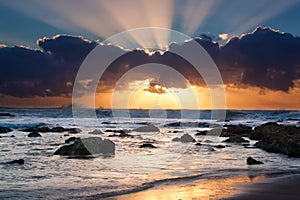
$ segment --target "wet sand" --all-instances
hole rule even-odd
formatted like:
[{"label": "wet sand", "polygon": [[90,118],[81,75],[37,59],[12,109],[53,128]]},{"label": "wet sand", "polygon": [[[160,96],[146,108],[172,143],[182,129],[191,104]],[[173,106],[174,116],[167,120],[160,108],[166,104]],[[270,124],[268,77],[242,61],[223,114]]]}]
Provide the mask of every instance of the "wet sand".
[{"label": "wet sand", "polygon": [[245,200],[256,199],[261,200],[259,199],[268,200],[299,200],[300,198],[300,175],[287,175],[289,176],[285,176],[276,178],[270,178],[260,182],[248,185],[245,185],[242,190],[243,193],[238,195],[234,195],[233,197],[227,198],[227,200]]},{"label": "wet sand", "polygon": [[146,190],[130,194],[122,195],[114,197],[105,198],[105,200],[161,200],[177,200],[179,199],[184,200],[191,199],[195,200],[202,199],[221,199],[242,193],[240,186],[244,184],[260,181],[266,179],[266,175],[260,175],[258,176],[238,176],[219,179],[203,179],[192,181],[184,181],[176,183],[165,183]]},{"label": "wet sand", "polygon": [[268,177],[264,175],[254,176],[255,177],[247,176],[239,176],[220,179],[204,179],[188,182],[183,182],[175,184],[170,184],[166,183],[141,192],[117,196],[115,197],[105,198],[105,200],[141,200],[139,199],[148,200],[184,200],[215,199],[238,200],[258,199],[267,200],[279,200],[283,199],[296,200],[300,199],[300,175],[288,175],[277,177],[268,178]]}]

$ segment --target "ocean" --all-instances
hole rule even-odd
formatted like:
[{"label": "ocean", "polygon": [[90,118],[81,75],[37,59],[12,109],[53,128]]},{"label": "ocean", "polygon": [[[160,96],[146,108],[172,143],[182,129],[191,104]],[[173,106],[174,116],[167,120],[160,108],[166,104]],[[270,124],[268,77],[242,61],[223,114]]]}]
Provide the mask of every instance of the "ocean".
[{"label": "ocean", "polygon": [[[0,113],[10,113],[16,117],[0,116],[0,126],[12,128],[12,132],[0,134],[0,199],[33,199],[44,198],[48,199],[85,198],[97,199],[142,190],[163,183],[192,179],[226,177],[244,174],[249,175],[280,173],[286,173],[300,171],[300,163],[299,159],[286,156],[281,154],[269,153],[257,148],[253,148],[255,141],[251,141],[249,146],[223,143],[224,137],[210,136],[194,136],[198,131],[211,129],[209,125],[218,125],[222,126],[243,124],[253,127],[269,122],[276,122],[280,124],[300,126],[300,111],[293,111],[229,110],[225,113],[227,121],[212,119],[212,110],[185,110],[183,115],[181,110],[112,110],[98,109],[96,113],[97,119],[86,117],[74,119],[71,109],[35,109],[1,108]],[[89,137],[95,137],[108,138],[116,144],[116,152],[114,156],[104,157],[98,157],[90,159],[71,159],[53,154],[57,149],[65,144],[65,140],[73,136],[82,138]],[[23,128],[45,126],[52,127],[61,126],[67,128],[78,128],[83,131],[77,134],[63,133],[41,133],[42,137],[33,138],[27,137],[28,132],[19,131]],[[113,133],[106,130],[130,130],[150,123],[161,129],[159,133],[139,132],[130,131],[132,137],[107,137]],[[193,143],[185,143],[175,142],[171,139],[180,136],[187,132],[203,145],[198,146]],[[249,155],[265,163],[262,165],[248,166],[245,160]],[[7,165],[9,161],[21,158],[25,160],[24,165]],[[142,149],[138,147],[144,143],[151,143],[157,147],[152,149]],[[105,133],[97,136],[88,133],[96,129],[101,130]],[[213,147],[220,144],[225,145],[227,148],[218,149]],[[170,126],[170,123],[183,122],[181,126]]]}]

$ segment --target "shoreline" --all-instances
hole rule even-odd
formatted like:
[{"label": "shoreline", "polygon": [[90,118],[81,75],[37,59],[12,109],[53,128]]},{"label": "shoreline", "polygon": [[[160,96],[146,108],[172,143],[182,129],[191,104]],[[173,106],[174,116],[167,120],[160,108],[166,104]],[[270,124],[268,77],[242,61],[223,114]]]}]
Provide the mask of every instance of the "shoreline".
[{"label": "shoreline", "polygon": [[226,200],[253,199],[262,199],[266,200],[271,199],[299,199],[300,190],[296,187],[300,185],[300,173],[283,173],[279,172],[279,173],[250,175],[236,175],[228,177],[206,178],[188,181],[185,180],[176,182],[168,182],[157,185],[147,189],[126,194],[122,194],[115,196],[100,198],[106,200],[137,200],[141,199],[148,200],[153,200],[164,199],[168,200],[179,199],[183,200],[194,199],[192,200],[201,199],[222,199]]}]

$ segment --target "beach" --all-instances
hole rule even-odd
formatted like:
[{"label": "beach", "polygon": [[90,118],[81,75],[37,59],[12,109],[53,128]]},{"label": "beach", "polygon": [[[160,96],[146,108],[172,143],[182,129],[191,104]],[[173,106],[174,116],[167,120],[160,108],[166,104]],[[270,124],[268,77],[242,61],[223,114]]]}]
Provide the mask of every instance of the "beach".
[{"label": "beach", "polygon": [[161,199],[168,200],[179,199],[183,200],[212,199],[235,200],[262,199],[266,200],[283,199],[289,199],[294,200],[299,199],[300,191],[299,192],[300,178],[300,174],[294,175],[286,175],[269,177],[265,175],[260,175],[252,177],[246,176],[240,176],[217,179],[205,179],[184,183],[178,183],[174,185],[165,184],[143,191],[131,194],[123,195],[115,197],[107,198],[104,200],[137,200],[141,199],[148,200],[157,200]]}]

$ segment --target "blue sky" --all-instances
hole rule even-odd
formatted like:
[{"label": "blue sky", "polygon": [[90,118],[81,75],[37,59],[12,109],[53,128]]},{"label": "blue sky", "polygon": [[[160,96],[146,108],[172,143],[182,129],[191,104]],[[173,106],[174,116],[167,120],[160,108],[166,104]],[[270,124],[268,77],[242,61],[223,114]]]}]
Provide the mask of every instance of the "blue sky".
[{"label": "blue sky", "polygon": [[[0,0],[0,24],[1,28],[0,39],[0,44],[6,44],[10,46],[17,45],[25,45],[35,48],[37,39],[45,37],[51,37],[58,34],[83,35],[85,37],[92,40],[104,38],[124,30],[129,27],[150,26],[141,20],[130,24],[130,16],[125,12],[137,12],[136,16],[140,16],[143,20],[143,12],[139,13],[139,7],[135,7],[132,1],[127,1],[129,7],[125,7],[118,1],[111,1],[112,6],[108,5],[107,0],[99,1],[99,9],[91,9],[93,6],[90,1],[85,2],[76,0],[71,1],[65,0],[61,1],[53,0],[38,1],[34,0],[20,1]],[[224,33],[231,35],[238,35],[251,31],[258,26],[264,26],[269,27],[300,36],[300,28],[299,24],[300,14],[300,0],[294,0],[287,1],[283,0],[276,0],[248,1],[232,0],[192,1],[171,0],[163,5],[149,5],[149,1],[141,1],[144,7],[149,7],[150,19],[158,17],[159,21],[158,26],[164,26],[184,33],[193,36],[198,36],[203,33],[215,36]],[[77,22],[79,17],[84,19],[82,23],[88,23],[91,17],[91,25],[97,19],[102,23],[99,29],[107,29],[111,31],[102,35],[103,30],[96,30],[93,25],[83,26]],[[170,16],[171,26],[169,27],[163,22],[167,17],[165,16]],[[113,21],[118,21],[123,25],[118,28],[112,27]],[[162,8],[162,13],[158,12],[156,8]],[[106,21],[108,17],[116,20],[110,21]],[[87,9],[83,9],[83,3]],[[120,13],[125,11],[124,16]],[[152,4],[157,3],[151,0]],[[156,25],[155,22],[150,25]],[[68,15],[64,15],[65,11]]]}]

